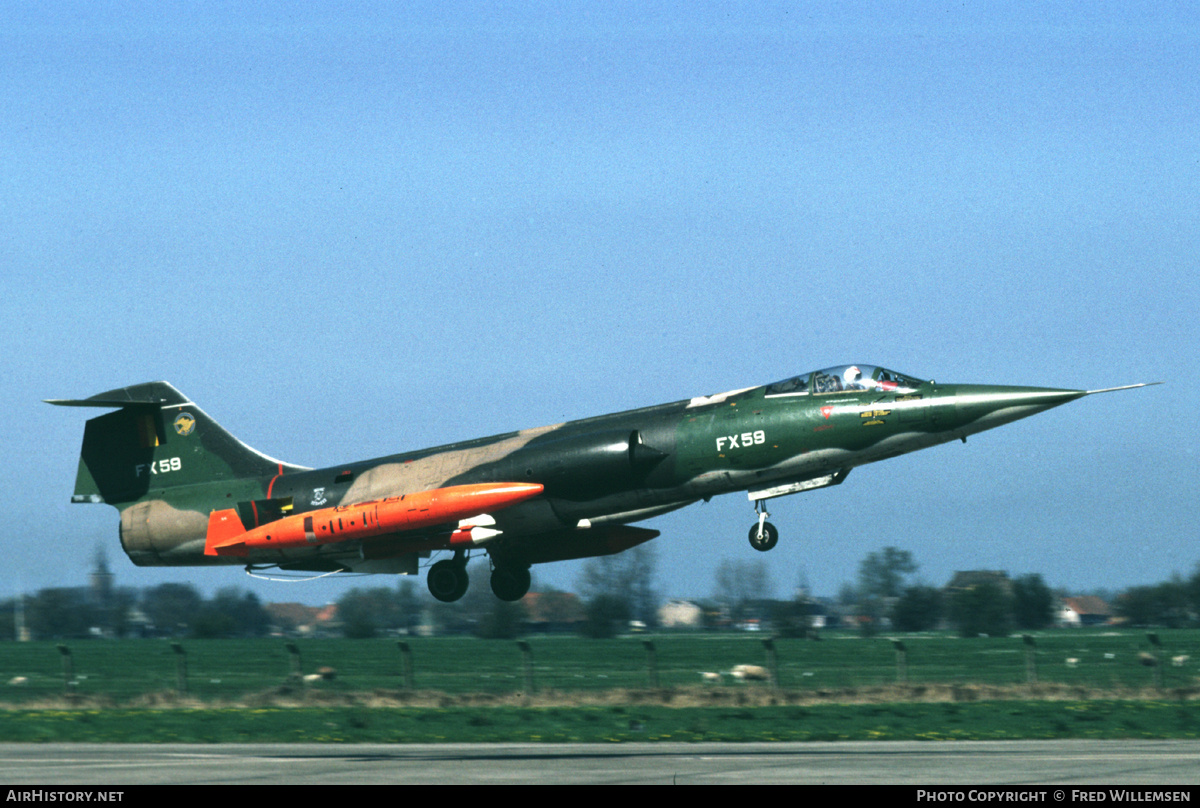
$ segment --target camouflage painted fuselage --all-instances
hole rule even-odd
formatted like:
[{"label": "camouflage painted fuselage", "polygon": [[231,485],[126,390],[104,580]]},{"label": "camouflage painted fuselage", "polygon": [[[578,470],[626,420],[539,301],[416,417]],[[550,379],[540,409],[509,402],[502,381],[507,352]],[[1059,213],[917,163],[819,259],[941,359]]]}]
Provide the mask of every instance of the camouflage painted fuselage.
[{"label": "camouflage painted fuselage", "polygon": [[235,508],[247,530],[290,515],[470,483],[535,482],[545,486],[543,495],[494,513],[500,536],[484,547],[497,565],[513,569],[535,563],[617,552],[658,534],[625,526],[725,492],[746,491],[752,501],[840,483],[853,467],[950,441],[1022,418],[1086,395],[1086,391],[971,385],[939,385],[875,367],[849,365],[818,371],[767,385],[315,470],[271,460],[240,443],[173,387],[161,381],[112,391],[88,399],[51,402],[63,405],[117,407],[117,411],[88,421],[74,501],[110,503],[119,509],[121,542],[136,565],[255,564],[293,569],[416,572],[416,559],[440,548],[431,532],[285,549],[255,550],[248,559],[204,554],[206,533],[212,511]]}]

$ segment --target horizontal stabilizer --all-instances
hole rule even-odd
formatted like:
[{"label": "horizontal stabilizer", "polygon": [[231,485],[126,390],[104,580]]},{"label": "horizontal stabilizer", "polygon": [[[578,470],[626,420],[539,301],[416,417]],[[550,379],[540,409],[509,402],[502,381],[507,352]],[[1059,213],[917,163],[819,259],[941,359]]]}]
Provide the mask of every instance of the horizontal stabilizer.
[{"label": "horizontal stabilizer", "polygon": [[112,390],[84,399],[49,399],[44,402],[60,406],[93,407],[167,406],[190,404],[190,400],[167,382],[158,381]]}]

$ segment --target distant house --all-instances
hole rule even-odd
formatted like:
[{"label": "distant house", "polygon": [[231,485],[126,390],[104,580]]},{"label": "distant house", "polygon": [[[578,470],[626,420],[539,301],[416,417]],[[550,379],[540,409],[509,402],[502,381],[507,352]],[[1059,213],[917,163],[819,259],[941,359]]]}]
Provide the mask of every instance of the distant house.
[{"label": "distant house", "polygon": [[585,619],[584,604],[575,593],[552,591],[542,593],[530,592],[520,600],[526,611],[526,626],[532,633],[575,632]]},{"label": "distant house", "polygon": [[699,629],[703,627],[703,611],[700,606],[692,602],[683,600],[670,600],[658,609],[658,621],[660,626],[665,629]]},{"label": "distant house", "polygon": [[337,612],[336,604],[314,607],[298,603],[267,603],[264,608],[270,618],[273,633],[287,635],[298,634],[302,636],[316,636],[330,632],[336,620]]},{"label": "distant house", "polygon": [[1113,611],[1109,604],[1099,597],[1093,596],[1061,598],[1056,617],[1057,624],[1061,626],[1073,627],[1103,625],[1109,622],[1113,616]]}]

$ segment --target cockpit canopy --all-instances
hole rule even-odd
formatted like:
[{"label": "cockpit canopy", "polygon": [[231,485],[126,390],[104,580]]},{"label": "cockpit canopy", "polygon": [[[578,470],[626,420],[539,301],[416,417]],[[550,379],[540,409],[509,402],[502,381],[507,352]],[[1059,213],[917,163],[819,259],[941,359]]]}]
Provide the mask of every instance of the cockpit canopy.
[{"label": "cockpit canopy", "polygon": [[880,367],[867,365],[846,365],[833,367],[793,377],[767,386],[765,392],[766,397],[781,396],[820,395],[833,393],[867,391],[890,392],[911,392],[923,384],[921,380]]}]

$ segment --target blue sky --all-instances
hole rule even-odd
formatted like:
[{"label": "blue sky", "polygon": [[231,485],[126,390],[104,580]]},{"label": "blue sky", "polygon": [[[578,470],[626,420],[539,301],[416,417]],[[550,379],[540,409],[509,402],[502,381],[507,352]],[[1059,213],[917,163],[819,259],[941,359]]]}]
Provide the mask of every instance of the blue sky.
[{"label": "blue sky", "polygon": [[[849,4],[318,4],[50,4],[0,9],[0,274],[0,342],[6,362],[1,482],[11,504],[1,592],[83,583],[96,547],[103,546],[122,586],[188,579],[205,591],[238,584],[269,600],[324,600],[386,578],[289,586],[251,581],[238,571],[137,569],[119,552],[114,509],[69,504],[85,412],[40,404],[155,379],[168,379],[242,440],[272,456],[316,467],[762,383],[832,364],[866,362],[941,381],[1089,388],[1165,379],[1167,386],[1092,397],[989,434],[856,470],[842,487],[772,501],[781,546],[761,557],[744,540],[753,509],[740,493],[654,520],[660,589],[665,596],[709,595],[720,559],[770,560],[776,594],[787,595],[802,576],[818,594],[834,594],[866,553],[891,544],[912,551],[925,581],[941,585],[959,568],[1041,573],[1051,585],[1079,591],[1155,582],[1200,562],[1196,529],[1200,425],[1186,379],[1200,347],[1200,15],[1188,4]],[[537,566],[537,583],[572,587],[579,564]]]}]

